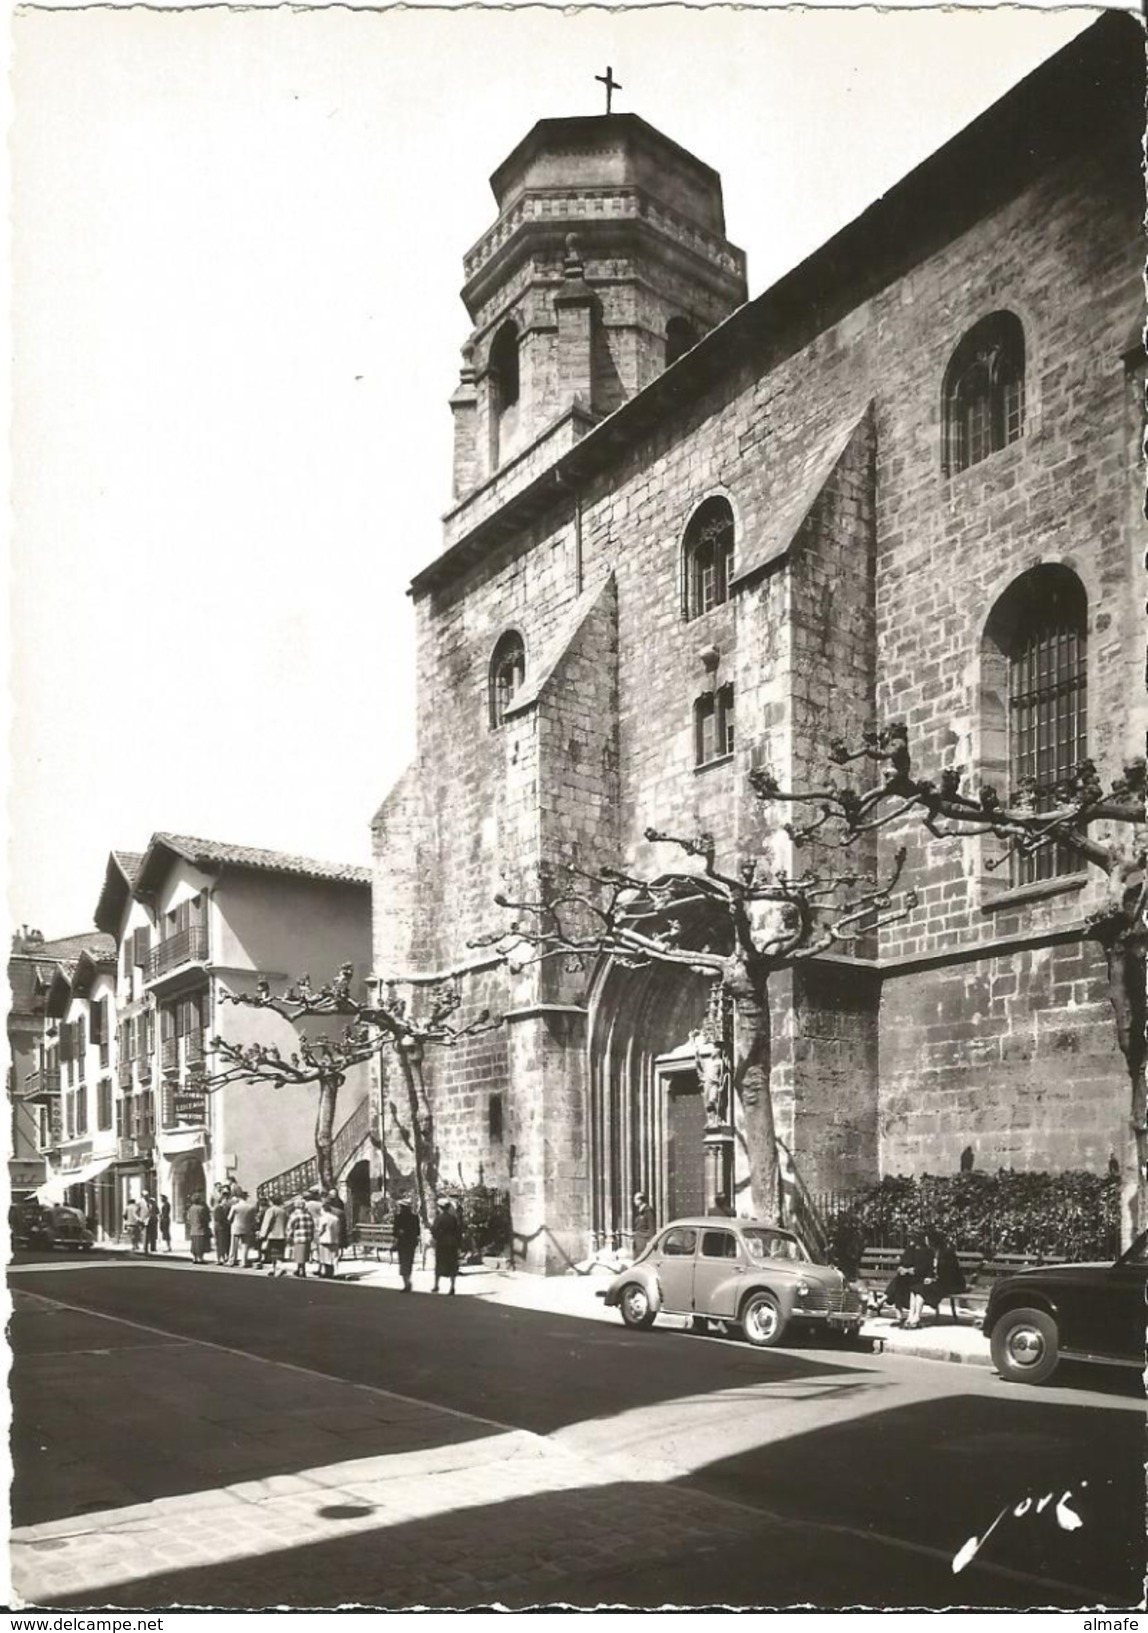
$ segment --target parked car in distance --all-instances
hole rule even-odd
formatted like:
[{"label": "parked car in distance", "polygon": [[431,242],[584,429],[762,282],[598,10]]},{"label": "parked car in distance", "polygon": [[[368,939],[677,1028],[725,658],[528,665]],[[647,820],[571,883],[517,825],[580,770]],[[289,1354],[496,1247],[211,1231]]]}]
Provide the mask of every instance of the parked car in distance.
[{"label": "parked car in distance", "polygon": [[1039,1384],[1050,1378],[1062,1358],[1144,1368],[1148,1275],[1148,1230],[1115,1262],[1068,1264],[1027,1269],[1001,1279],[993,1286],[982,1326],[989,1339],[993,1362],[1001,1376],[1009,1381]]},{"label": "parked car in distance", "polygon": [[700,1217],[675,1220],[660,1231],[634,1263],[617,1274],[602,1295],[607,1306],[617,1307],[627,1327],[649,1328],[660,1313],[689,1315],[698,1326],[710,1320],[738,1325],[751,1345],[773,1348],[797,1324],[856,1333],[864,1317],[861,1295],[835,1267],[814,1263],[795,1234],[757,1219]]},{"label": "parked car in distance", "polygon": [[84,1251],[91,1249],[95,1240],[83,1216],[77,1209],[64,1205],[26,1204],[22,1205],[12,1218],[12,1233],[15,1244],[34,1248],[51,1249],[57,1246],[69,1247]]}]

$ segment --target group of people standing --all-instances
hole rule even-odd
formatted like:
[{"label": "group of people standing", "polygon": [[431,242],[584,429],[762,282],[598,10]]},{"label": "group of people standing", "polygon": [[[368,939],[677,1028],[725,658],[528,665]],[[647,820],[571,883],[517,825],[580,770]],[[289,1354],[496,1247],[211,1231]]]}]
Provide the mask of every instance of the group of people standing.
[{"label": "group of people standing", "polygon": [[340,1256],[350,1241],[345,1205],[335,1191],[324,1195],[317,1186],[289,1200],[274,1194],[259,1202],[237,1186],[217,1188],[210,1203],[200,1194],[188,1205],[186,1222],[193,1263],[206,1264],[208,1251],[214,1251],[216,1264],[237,1268],[263,1267],[269,1276],[287,1275],[289,1263],[295,1277],[306,1278],[308,1265],[313,1263],[320,1278],[334,1279]]},{"label": "group of people standing", "polygon": [[125,1207],[123,1218],[124,1233],[128,1236],[133,1253],[141,1251],[146,1255],[157,1253],[160,1239],[166,1252],[171,1252],[171,1205],[166,1196],[157,1199],[152,1193],[145,1193],[137,1198],[130,1198]]}]

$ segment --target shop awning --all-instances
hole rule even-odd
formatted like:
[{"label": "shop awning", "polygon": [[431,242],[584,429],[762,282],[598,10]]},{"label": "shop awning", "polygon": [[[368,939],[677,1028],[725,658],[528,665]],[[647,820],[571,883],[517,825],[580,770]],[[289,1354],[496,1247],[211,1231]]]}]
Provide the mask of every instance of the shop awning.
[{"label": "shop awning", "polygon": [[50,1176],[33,1194],[36,1200],[47,1205],[58,1205],[63,1204],[68,1184],[75,1183],[74,1179],[66,1179],[61,1176]]},{"label": "shop awning", "polygon": [[86,1183],[96,1178],[107,1170],[115,1160],[111,1155],[94,1159],[87,1164],[71,1179],[71,1183]]}]

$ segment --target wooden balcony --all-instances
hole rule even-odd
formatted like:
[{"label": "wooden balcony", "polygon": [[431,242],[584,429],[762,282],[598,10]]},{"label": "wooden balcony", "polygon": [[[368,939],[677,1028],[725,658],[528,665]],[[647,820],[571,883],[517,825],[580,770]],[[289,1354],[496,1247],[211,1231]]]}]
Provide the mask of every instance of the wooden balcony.
[{"label": "wooden balcony", "polygon": [[57,1068],[34,1072],[25,1079],[19,1097],[25,1101],[46,1103],[58,1099],[61,1089],[61,1079],[60,1072]]},{"label": "wooden balcony", "polygon": [[160,981],[166,976],[189,965],[203,963],[207,957],[207,932],[204,926],[195,926],[161,940],[149,953],[144,979],[149,983]]}]

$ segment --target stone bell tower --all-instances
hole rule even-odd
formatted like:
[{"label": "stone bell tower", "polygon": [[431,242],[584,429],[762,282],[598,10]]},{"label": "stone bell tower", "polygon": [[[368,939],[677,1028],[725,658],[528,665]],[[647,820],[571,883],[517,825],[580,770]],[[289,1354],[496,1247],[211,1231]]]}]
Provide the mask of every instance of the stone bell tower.
[{"label": "stone bell tower", "polygon": [[455,417],[454,495],[461,499],[521,454],[562,417],[575,410],[580,433],[639,391],[746,299],[745,254],[727,240],[719,174],[634,114],[544,119],[519,144],[491,177],[499,218],[465,257],[464,301],[473,324],[458,388],[450,403]]}]

